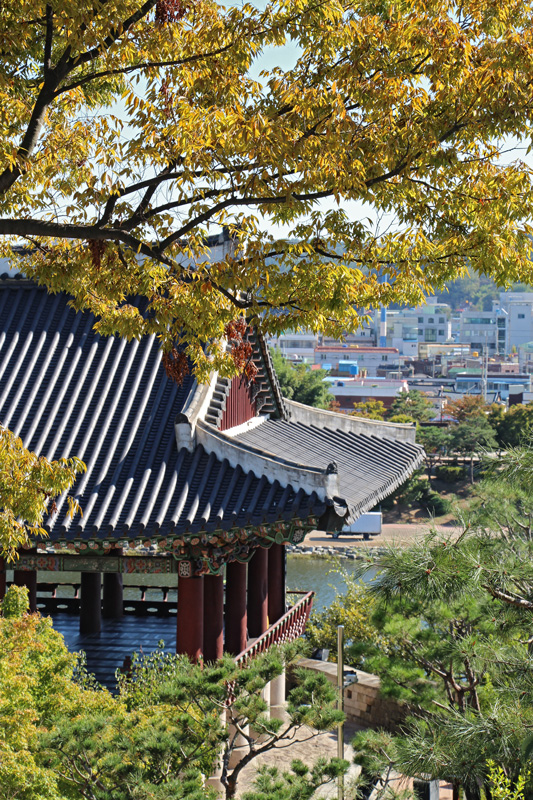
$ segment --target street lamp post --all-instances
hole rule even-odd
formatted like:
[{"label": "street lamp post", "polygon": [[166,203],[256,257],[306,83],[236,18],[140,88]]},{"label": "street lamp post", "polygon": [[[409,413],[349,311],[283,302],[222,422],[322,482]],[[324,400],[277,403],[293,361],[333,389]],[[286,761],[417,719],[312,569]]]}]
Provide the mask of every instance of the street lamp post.
[{"label": "street lamp post", "polygon": [[[337,628],[337,675],[338,697],[338,709],[342,712],[344,709],[344,626],[340,624]],[[344,759],[344,721],[340,721],[338,725],[338,759]],[[338,782],[338,800],[344,800],[344,775],[339,773]]]}]

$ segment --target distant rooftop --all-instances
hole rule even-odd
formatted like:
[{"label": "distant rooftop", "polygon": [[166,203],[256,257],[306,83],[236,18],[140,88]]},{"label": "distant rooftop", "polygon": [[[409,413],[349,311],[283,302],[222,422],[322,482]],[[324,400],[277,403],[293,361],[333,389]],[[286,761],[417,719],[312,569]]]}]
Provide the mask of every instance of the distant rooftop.
[{"label": "distant rooftop", "polygon": [[344,351],[356,353],[356,352],[361,353],[369,352],[376,353],[390,353],[399,354],[398,348],[390,347],[371,347],[356,345],[345,345],[341,343],[337,346],[329,345],[319,345],[315,347],[315,351],[320,352],[333,352]]}]

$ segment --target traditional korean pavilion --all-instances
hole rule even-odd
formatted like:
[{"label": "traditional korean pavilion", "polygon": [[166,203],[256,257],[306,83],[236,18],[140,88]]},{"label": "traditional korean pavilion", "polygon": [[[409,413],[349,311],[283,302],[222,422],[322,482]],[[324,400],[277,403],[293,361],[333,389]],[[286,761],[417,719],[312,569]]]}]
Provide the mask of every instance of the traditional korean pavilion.
[{"label": "traditional korean pavilion", "polygon": [[44,525],[50,536],[33,550],[22,553],[13,573],[16,583],[29,585],[32,607],[37,608],[37,570],[80,572],[81,589],[77,607],[82,631],[99,632],[102,616],[120,618],[123,612],[122,577],[125,573],[175,573],[178,587],[177,650],[195,658],[216,659],[224,649],[237,655],[285,614],[285,544],[300,542],[311,528],[334,530],[357,518],[400,485],[422,461],[422,449],[414,443],[414,427],[364,420],[304,406],[282,398],[265,341],[250,333],[257,374],[255,381],[220,379],[215,373],[204,386],[189,375],[180,387],[166,376],[155,336],[132,342],[96,334],[93,315],[74,312],[65,295],[51,295],[24,277],[0,276],[0,423],[14,431],[30,449],[50,459],[75,455],[84,460],[88,468],[72,489],[84,513],[70,520],[65,496]]}]

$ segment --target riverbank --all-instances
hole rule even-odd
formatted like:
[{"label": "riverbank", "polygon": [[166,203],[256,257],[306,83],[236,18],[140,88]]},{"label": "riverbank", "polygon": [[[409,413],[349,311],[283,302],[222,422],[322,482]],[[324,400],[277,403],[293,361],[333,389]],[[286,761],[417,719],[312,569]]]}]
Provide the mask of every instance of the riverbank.
[{"label": "riverbank", "polygon": [[359,560],[370,554],[378,554],[390,545],[407,546],[433,529],[447,535],[459,534],[461,528],[452,524],[434,525],[428,520],[424,522],[383,524],[382,533],[365,540],[361,537],[343,533],[337,540],[323,531],[310,531],[300,545],[288,546],[287,551],[295,555],[312,555],[316,557],[337,557],[352,560]]}]

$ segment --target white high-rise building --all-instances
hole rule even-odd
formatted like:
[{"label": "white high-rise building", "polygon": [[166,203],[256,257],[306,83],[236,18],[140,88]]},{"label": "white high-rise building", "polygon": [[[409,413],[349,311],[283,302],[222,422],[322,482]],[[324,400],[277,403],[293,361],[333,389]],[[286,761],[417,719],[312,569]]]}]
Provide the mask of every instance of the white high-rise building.
[{"label": "white high-rise building", "polygon": [[500,306],[506,317],[506,323],[505,327],[506,333],[506,352],[510,353],[513,347],[518,348],[522,345],[533,340],[533,292],[506,292],[500,294]]},{"label": "white high-rise building", "polygon": [[523,345],[533,340],[533,292],[501,292],[498,301],[493,301],[491,311],[466,310],[461,312],[460,329],[460,343],[470,344],[471,350],[482,352],[487,348],[490,355],[498,354],[502,355],[509,354],[514,348],[518,349]]},{"label": "white high-rise building", "polygon": [[459,343],[470,345],[471,351],[483,353],[488,351],[489,355],[503,354],[507,352],[506,337],[507,313],[500,308],[498,303],[494,303],[493,311],[466,310],[462,311],[460,317],[460,324]]}]

